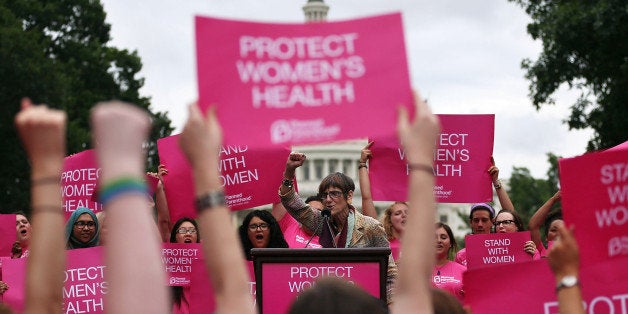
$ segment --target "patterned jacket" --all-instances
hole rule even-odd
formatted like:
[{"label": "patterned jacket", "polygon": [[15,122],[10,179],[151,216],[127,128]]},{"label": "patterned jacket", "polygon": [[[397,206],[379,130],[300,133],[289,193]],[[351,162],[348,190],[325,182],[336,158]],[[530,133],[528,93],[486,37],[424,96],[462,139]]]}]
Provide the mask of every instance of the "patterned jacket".
[{"label": "patterned jacket", "polygon": [[[375,219],[364,215],[354,210],[355,220],[351,238],[348,242],[346,248],[383,247],[390,247],[385,231],[381,223]],[[317,230],[317,227],[323,219],[320,211],[312,208],[302,200],[294,190],[292,190],[284,195],[280,194],[281,201],[289,214],[302,224],[311,230]],[[397,267],[391,254],[389,256],[387,274],[387,285],[386,287],[388,304],[392,303],[392,299],[394,286],[397,276]],[[321,236],[321,230],[318,230],[317,235]]]}]

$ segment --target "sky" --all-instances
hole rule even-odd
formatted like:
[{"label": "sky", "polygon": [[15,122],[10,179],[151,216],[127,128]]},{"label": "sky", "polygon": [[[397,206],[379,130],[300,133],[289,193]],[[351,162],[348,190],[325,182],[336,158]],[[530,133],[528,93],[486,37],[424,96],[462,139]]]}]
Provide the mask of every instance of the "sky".
[{"label": "sky", "polygon": [[[562,121],[568,117],[571,105],[580,93],[562,87],[556,95],[556,104],[536,111],[528,96],[528,82],[520,65],[524,58],[536,59],[542,48],[542,42],[532,40],[525,30],[530,20],[521,7],[505,0],[439,1],[409,0],[324,0],[330,6],[328,22],[395,12],[402,12],[411,84],[428,100],[433,112],[443,114],[495,114],[494,156],[502,178],[509,178],[513,166],[529,168],[534,177],[544,178],[548,167],[546,153],[551,152],[562,157],[572,157],[585,153],[586,143],[592,134],[591,130],[570,131]],[[181,131],[187,115],[186,105],[197,99],[197,88],[193,16],[199,15],[260,22],[299,23],[304,21],[302,7],[307,0],[157,0],[145,1],[103,0],[108,22],[111,26],[112,46],[137,52],[144,64],[140,75],[146,82],[140,93],[151,98],[152,111],[167,111],[177,134]]]}]

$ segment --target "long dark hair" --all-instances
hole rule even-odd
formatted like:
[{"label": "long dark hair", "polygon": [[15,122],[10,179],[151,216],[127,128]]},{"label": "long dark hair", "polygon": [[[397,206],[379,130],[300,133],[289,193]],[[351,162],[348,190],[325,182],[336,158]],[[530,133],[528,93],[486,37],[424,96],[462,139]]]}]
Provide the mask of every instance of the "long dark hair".
[{"label": "long dark hair", "polygon": [[[171,230],[170,243],[176,243],[176,239],[177,231],[184,222],[188,222],[192,223],[197,231],[197,243],[201,242],[200,241],[200,235],[199,228],[197,223],[194,219],[187,217],[183,217],[176,221]],[[171,286],[173,302],[180,307],[183,298],[185,298],[183,292],[183,287],[179,286]]]},{"label": "long dark hair", "polygon": [[199,228],[197,223],[194,219],[187,217],[183,217],[176,221],[176,222],[171,230],[170,241],[170,243],[176,243],[176,238],[177,232],[180,227],[184,222],[188,222],[192,223],[197,231],[197,241],[195,242],[199,243],[200,241],[200,237]]},{"label": "long dark hair", "polygon": [[289,247],[280,228],[278,223],[271,213],[265,210],[253,210],[245,217],[239,229],[239,233],[241,242],[245,255],[248,260],[251,260],[250,252],[253,245],[248,236],[248,226],[253,217],[257,217],[259,218],[269,225],[269,234],[270,238],[268,248],[287,248]]},{"label": "long dark hair", "polygon": [[458,248],[456,240],[451,229],[447,224],[440,222],[436,222],[435,225],[436,226],[435,230],[442,228],[445,230],[448,235],[451,244],[448,253],[448,260],[452,260],[456,253]]}]

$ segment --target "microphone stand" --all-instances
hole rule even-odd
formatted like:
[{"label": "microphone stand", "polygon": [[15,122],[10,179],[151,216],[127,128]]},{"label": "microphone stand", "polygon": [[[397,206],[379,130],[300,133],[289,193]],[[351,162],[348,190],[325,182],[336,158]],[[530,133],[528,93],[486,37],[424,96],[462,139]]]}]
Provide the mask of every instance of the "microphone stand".
[{"label": "microphone stand", "polygon": [[331,236],[331,240],[334,248],[337,248],[337,246],[335,238],[334,233],[329,220],[331,216],[331,211],[328,209],[324,209],[322,212],[323,217]]},{"label": "microphone stand", "polygon": [[327,217],[325,212],[324,211],[330,211],[326,209],[325,209],[322,214],[323,214],[324,219],[319,222],[321,223],[318,224],[316,229],[311,236],[304,247],[306,249],[312,240],[315,235],[316,237],[316,235],[321,228],[323,224]]}]

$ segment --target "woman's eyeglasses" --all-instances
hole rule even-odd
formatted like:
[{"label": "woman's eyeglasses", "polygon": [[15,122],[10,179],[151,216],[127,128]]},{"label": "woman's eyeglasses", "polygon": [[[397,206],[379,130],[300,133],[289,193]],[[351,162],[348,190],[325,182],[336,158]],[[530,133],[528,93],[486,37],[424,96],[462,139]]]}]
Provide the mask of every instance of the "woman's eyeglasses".
[{"label": "woman's eyeglasses", "polygon": [[327,197],[328,196],[332,198],[333,199],[337,199],[344,194],[343,193],[342,191],[330,191],[328,192],[324,192],[319,194],[321,200],[325,200]]},{"label": "woman's eyeglasses", "polygon": [[80,228],[84,228],[86,227],[90,229],[95,227],[95,222],[91,221],[86,221],[88,222],[82,221],[78,221],[74,223],[74,226]]},{"label": "woman's eyeglasses", "polygon": [[252,224],[248,226],[249,230],[252,231],[256,231],[258,228],[262,230],[263,231],[265,231],[269,229],[269,225],[265,223],[260,223],[262,224]]},{"label": "woman's eyeglasses", "polygon": [[505,226],[509,225],[514,223],[514,220],[504,220],[502,221],[495,221],[495,226],[498,227],[503,224]]},{"label": "woman's eyeglasses", "polygon": [[196,234],[197,232],[197,230],[195,229],[189,229],[181,228],[177,230],[177,233],[182,234]]}]

